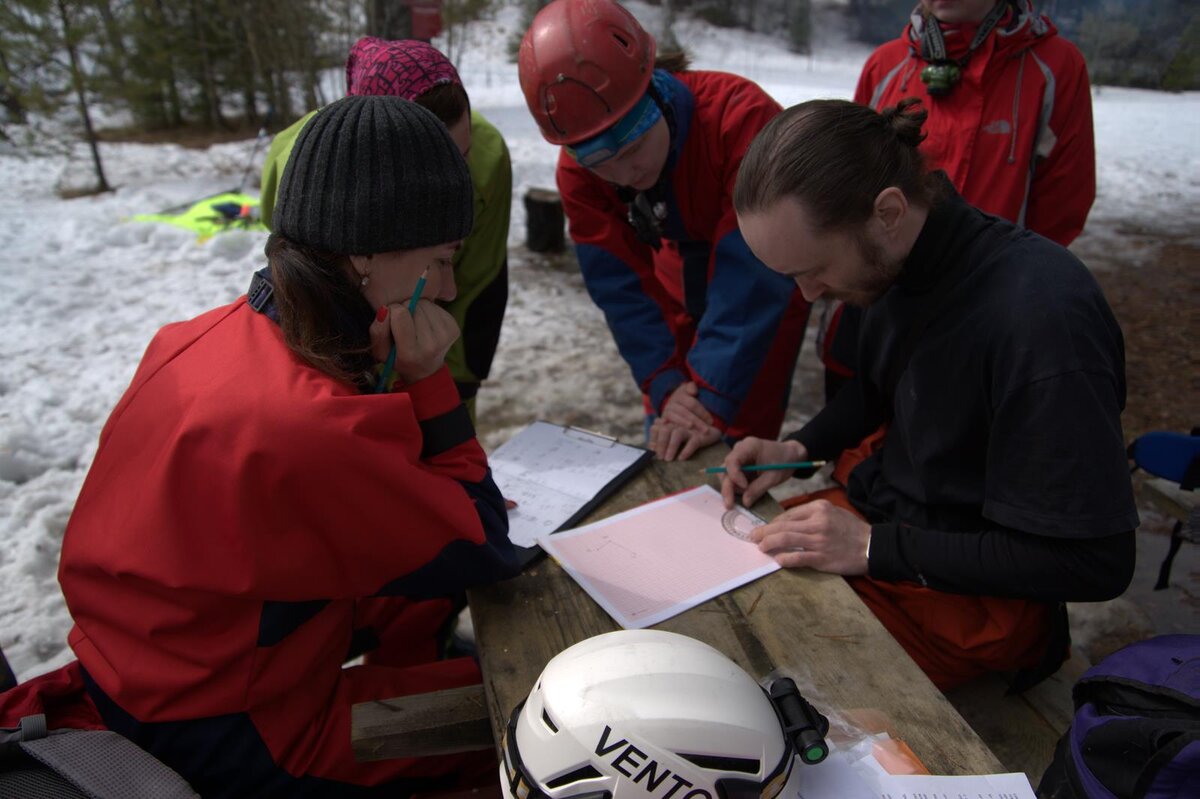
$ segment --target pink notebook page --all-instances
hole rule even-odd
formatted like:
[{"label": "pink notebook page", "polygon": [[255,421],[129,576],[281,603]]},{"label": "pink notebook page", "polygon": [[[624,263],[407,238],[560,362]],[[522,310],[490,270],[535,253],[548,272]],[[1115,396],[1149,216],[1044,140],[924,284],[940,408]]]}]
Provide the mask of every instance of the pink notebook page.
[{"label": "pink notebook page", "polygon": [[728,518],[719,493],[707,485],[643,505],[592,525],[540,538],[538,543],[624,628],[647,627],[780,568],[777,563],[741,537],[761,520],[740,508]]}]

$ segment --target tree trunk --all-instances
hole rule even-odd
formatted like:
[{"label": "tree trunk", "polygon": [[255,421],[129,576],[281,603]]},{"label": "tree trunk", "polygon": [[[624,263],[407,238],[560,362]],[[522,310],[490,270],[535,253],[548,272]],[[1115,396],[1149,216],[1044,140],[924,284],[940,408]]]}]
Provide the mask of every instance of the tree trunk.
[{"label": "tree trunk", "polygon": [[93,127],[87,102],[84,81],[78,58],[76,43],[73,41],[68,11],[64,0],[55,0],[61,24],[64,44],[69,56],[72,80],[88,144],[90,148],[97,177],[97,191],[102,192],[112,191],[105,176],[99,152],[95,131]]},{"label": "tree trunk", "polygon": [[[170,47],[167,47],[165,61],[166,73],[162,78],[163,85],[166,91],[166,100],[167,104],[166,113],[169,124],[173,127],[182,127],[184,123],[181,99],[178,90],[176,74],[175,60]],[[166,15],[161,0],[154,0],[154,7],[159,31],[168,31]]]},{"label": "tree trunk", "polygon": [[17,685],[17,680],[2,651],[0,651],[0,692],[3,692]]},{"label": "tree trunk", "polygon": [[128,95],[125,66],[125,54],[126,50],[119,25],[112,12],[109,0],[98,0],[95,5],[101,17],[108,42],[109,56],[105,61],[108,65],[110,74],[122,96]]},{"label": "tree trunk", "polygon": [[220,105],[220,97],[215,82],[209,51],[206,27],[197,9],[196,0],[190,0],[189,5],[193,33],[197,36],[201,70],[200,78],[205,116],[208,127],[213,130],[229,127],[221,114]]},{"label": "tree trunk", "polygon": [[[268,128],[277,122],[274,112],[276,106],[275,89],[268,73],[264,68],[259,52],[260,43],[256,34],[253,20],[243,7],[237,18],[244,40],[244,47],[240,48],[244,56],[245,84],[245,91],[249,92],[249,102],[256,102],[258,85],[263,84],[268,104],[266,118],[262,121],[263,126]],[[257,109],[254,108],[254,119],[258,120]]]},{"label": "tree trunk", "polygon": [[368,25],[370,34],[386,40],[408,39],[412,37],[412,20],[410,7],[397,0],[369,0]]},{"label": "tree trunk", "polygon": [[792,0],[789,4],[788,34],[789,42],[789,49],[793,52],[801,54],[811,54],[811,0]]},{"label": "tree trunk", "polygon": [[[8,83],[0,83],[0,104],[9,114],[12,119],[19,123],[24,123],[26,119],[26,111],[17,94]],[[4,53],[0,50],[0,68],[6,76],[13,74]]]},{"label": "tree trunk", "polygon": [[291,101],[290,88],[287,82],[285,72],[281,69],[273,69],[271,75],[274,83],[277,106],[281,120],[290,122],[296,118]]},{"label": "tree trunk", "polygon": [[541,188],[531,188],[524,194],[524,204],[526,212],[526,245],[531,252],[562,252],[565,246],[564,233],[565,216],[560,196],[557,191]]},{"label": "tree trunk", "polygon": [[676,5],[675,0],[662,0],[663,18],[662,29],[658,39],[658,46],[660,51],[665,52],[677,51],[681,48],[674,35],[673,28],[676,18]]}]

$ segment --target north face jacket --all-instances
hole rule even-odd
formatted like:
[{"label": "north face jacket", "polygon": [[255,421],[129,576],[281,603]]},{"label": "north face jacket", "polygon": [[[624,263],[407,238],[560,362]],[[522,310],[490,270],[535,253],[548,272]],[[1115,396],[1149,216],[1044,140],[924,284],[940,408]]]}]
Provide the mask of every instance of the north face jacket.
[{"label": "north face jacket", "polygon": [[[974,206],[1025,227],[1066,246],[1080,234],[1095,196],[1095,160],[1090,89],[1085,61],[1076,47],[1060,37],[1049,19],[1034,12],[1030,0],[1024,0],[1008,12],[968,60],[958,85],[945,96],[930,96],[920,76],[928,62],[920,55],[924,19],[918,8],[900,37],[881,46],[870,56],[860,76],[854,99],[879,111],[907,97],[920,98],[930,115],[922,130],[928,135],[921,148],[931,168],[945,170],[959,193]],[[948,57],[961,60],[978,30],[976,25],[942,26]]]}]

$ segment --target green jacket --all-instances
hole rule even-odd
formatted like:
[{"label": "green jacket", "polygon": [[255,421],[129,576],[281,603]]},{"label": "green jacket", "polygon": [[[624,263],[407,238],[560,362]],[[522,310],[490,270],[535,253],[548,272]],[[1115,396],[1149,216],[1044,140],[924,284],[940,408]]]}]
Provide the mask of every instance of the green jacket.
[{"label": "green jacket", "polygon": [[[474,227],[453,259],[457,289],[456,299],[443,305],[452,314],[462,333],[447,355],[447,364],[474,419],[474,397],[481,381],[487,377],[497,345],[507,299],[507,243],[512,193],[512,177],[509,153],[500,132],[477,111],[472,111],[472,139],[468,160],[474,191]],[[261,180],[261,212],[263,222],[270,228],[279,184],[288,158],[301,129],[317,111],[313,111],[276,135],[268,149]]]}]

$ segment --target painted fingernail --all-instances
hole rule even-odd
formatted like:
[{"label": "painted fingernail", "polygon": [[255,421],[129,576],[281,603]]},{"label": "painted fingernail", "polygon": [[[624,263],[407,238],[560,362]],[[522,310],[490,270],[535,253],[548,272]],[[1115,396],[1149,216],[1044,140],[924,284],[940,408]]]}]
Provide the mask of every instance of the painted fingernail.
[{"label": "painted fingernail", "polygon": [[375,321],[378,322],[382,322],[386,319],[388,312],[388,308],[385,306],[380,306],[376,314]]}]

